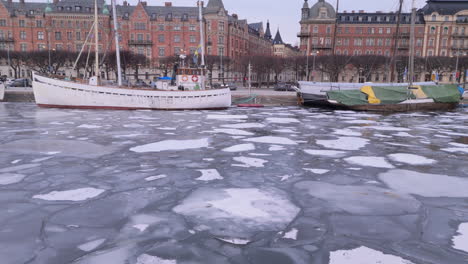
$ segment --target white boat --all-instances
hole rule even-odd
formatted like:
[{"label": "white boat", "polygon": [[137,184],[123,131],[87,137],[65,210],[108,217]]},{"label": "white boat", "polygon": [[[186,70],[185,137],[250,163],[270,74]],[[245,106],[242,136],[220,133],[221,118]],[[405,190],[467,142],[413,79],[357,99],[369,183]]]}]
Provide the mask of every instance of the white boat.
[{"label": "white boat", "polygon": [[[38,73],[33,73],[32,85],[37,106],[45,107],[68,108],[99,109],[114,109],[125,110],[142,109],[181,110],[204,109],[223,109],[231,106],[231,94],[230,89],[206,89],[206,72],[204,65],[204,45],[203,30],[200,31],[201,39],[201,66],[197,68],[180,68],[174,67],[174,78],[168,78],[158,81],[156,89],[149,89],[122,87],[118,38],[118,32],[115,32],[118,73],[118,86],[106,86],[95,76],[86,81],[80,82],[44,76]],[[95,0],[95,20],[92,27],[95,31],[93,36],[98,36],[97,9],[97,4]],[[98,49],[96,48],[95,72],[99,72],[99,62]],[[202,20],[202,6],[199,2],[200,24]],[[93,47],[99,47],[97,37]],[[115,12],[115,0],[112,0],[113,10]],[[113,28],[117,28],[115,19]],[[117,17],[115,13],[113,17]]]},{"label": "white boat", "polygon": [[5,89],[5,85],[2,83],[0,83],[0,101],[3,101],[4,99]]}]

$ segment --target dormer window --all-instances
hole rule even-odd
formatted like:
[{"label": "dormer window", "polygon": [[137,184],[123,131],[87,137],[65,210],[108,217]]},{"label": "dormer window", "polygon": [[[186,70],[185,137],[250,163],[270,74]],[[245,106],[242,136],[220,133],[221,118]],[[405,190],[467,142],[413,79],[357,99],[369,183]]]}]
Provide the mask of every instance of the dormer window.
[{"label": "dormer window", "polygon": [[166,16],[166,21],[172,21],[172,13],[168,13]]},{"label": "dormer window", "polygon": [[91,8],[89,6],[88,8],[87,6],[86,11],[90,13],[91,12]]},{"label": "dormer window", "polygon": [[129,17],[129,13],[127,12],[125,12],[124,15],[125,18],[128,18]]},{"label": "dormer window", "polygon": [[75,6],[75,11],[79,12],[83,9],[82,8],[81,6]]},{"label": "dormer window", "polygon": [[437,20],[437,16],[436,15],[432,15],[432,21],[436,21]]},{"label": "dormer window", "polygon": [[73,8],[69,6],[67,7],[66,8],[67,11],[71,11],[72,9]]},{"label": "dormer window", "polygon": [[58,8],[59,11],[62,11],[63,9],[62,5],[61,7],[60,5]]},{"label": "dormer window", "polygon": [[156,20],[157,18],[157,14],[153,13],[151,16],[152,21],[153,20]]},{"label": "dormer window", "polygon": [[187,15],[186,13],[182,15],[182,21],[188,21],[188,13]]},{"label": "dormer window", "polygon": [[29,13],[30,15],[34,15],[34,10],[30,10]]},{"label": "dormer window", "polygon": [[326,12],[322,11],[320,13],[320,18],[325,19],[327,16],[327,12],[325,11]]}]

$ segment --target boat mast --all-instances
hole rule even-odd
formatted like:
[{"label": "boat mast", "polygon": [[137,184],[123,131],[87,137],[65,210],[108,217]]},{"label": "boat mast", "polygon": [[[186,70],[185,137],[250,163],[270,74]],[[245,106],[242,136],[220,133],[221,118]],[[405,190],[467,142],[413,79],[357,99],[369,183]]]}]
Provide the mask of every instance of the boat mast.
[{"label": "boat mast", "polygon": [[95,25],[94,29],[95,45],[95,72],[97,80],[99,80],[99,57],[98,34],[98,26],[99,28],[98,19],[98,7],[97,0],[95,0]]},{"label": "boat mast", "polygon": [[396,66],[396,58],[398,46],[400,29],[401,17],[402,10],[403,0],[399,0],[399,9],[397,19],[397,25],[395,35],[395,39],[393,48],[393,52],[391,60],[391,64],[390,81],[392,84],[394,81],[394,73]]},{"label": "boat mast", "polygon": [[336,4],[336,8],[335,23],[335,28],[333,36],[333,42],[332,51],[332,55],[335,55],[336,43],[337,32],[338,26],[338,22],[339,16],[338,18],[339,6],[339,0],[337,0]]},{"label": "boat mast", "polygon": [[411,88],[413,84],[414,74],[414,65],[415,45],[415,25],[416,15],[415,0],[413,0],[412,3],[411,25],[410,32],[410,46],[408,74],[409,82],[409,87]]},{"label": "boat mast", "polygon": [[118,24],[117,19],[116,4],[116,0],[112,0],[113,18],[114,29],[115,39],[115,48],[117,64],[118,86],[122,86],[122,79],[120,51],[119,40]]},{"label": "boat mast", "polygon": [[200,36],[201,54],[201,65],[203,69],[205,66],[205,43],[204,39],[203,20],[203,16],[202,9],[203,1],[198,1],[199,12],[200,30]]}]

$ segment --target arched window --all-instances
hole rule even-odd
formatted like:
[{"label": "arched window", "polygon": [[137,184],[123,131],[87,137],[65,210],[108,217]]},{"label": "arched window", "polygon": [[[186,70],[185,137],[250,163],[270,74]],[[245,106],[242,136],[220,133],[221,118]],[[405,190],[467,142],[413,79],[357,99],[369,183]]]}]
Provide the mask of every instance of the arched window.
[{"label": "arched window", "polygon": [[449,31],[448,27],[444,27],[444,31],[443,32],[444,34],[448,34],[448,29]]},{"label": "arched window", "polygon": [[437,20],[437,16],[436,15],[432,15],[432,21],[436,21]]},{"label": "arched window", "polygon": [[435,27],[431,27],[430,32],[431,34],[435,34],[436,30],[436,28]]}]

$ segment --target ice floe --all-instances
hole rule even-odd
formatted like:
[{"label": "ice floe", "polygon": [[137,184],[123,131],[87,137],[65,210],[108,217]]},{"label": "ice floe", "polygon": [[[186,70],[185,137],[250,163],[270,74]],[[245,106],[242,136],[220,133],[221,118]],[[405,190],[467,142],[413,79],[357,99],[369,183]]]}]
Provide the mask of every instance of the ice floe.
[{"label": "ice floe", "polygon": [[271,146],[270,146],[268,150],[271,151],[281,151],[286,149],[282,146],[277,145],[273,145]]},{"label": "ice floe", "polygon": [[246,157],[234,157],[233,159],[238,162],[243,163],[240,165],[234,164],[234,165],[242,167],[264,167],[264,164],[268,162],[267,160],[260,159],[256,158]]},{"label": "ice floe", "polygon": [[183,150],[193,149],[206,148],[209,146],[209,141],[207,137],[202,139],[188,140],[167,140],[149,144],[135,147],[130,149],[131,151],[139,153],[154,152],[168,151]]},{"label": "ice floe", "polygon": [[146,181],[153,181],[165,178],[168,176],[164,174],[160,175],[152,176],[145,178]]},{"label": "ice floe", "polygon": [[0,173],[4,173],[20,171],[29,169],[34,168],[40,166],[40,164],[22,164],[24,165],[19,165],[11,167],[8,167],[0,169]]},{"label": "ice floe", "polygon": [[79,126],[76,128],[91,129],[97,129],[102,127],[103,126],[94,125],[84,124]]},{"label": "ice floe", "polygon": [[350,129],[335,129],[333,133],[338,135],[349,136],[355,136],[359,137],[362,136],[362,133],[355,131],[354,131]]},{"label": "ice floe", "polygon": [[239,124],[234,124],[222,125],[222,127],[236,129],[241,129],[258,128],[264,128],[265,126],[265,125],[258,123],[241,123]]},{"label": "ice floe", "polygon": [[383,126],[376,126],[364,127],[367,129],[371,129],[379,131],[400,131],[402,132],[406,131],[410,131],[412,130],[408,128],[398,127],[389,126],[385,126],[381,125]]},{"label": "ice floe", "polygon": [[266,118],[266,121],[270,123],[285,124],[295,123],[299,123],[301,122],[297,119],[293,118]]},{"label": "ice floe", "polygon": [[310,155],[319,156],[334,157],[338,157],[343,155],[347,153],[343,151],[329,150],[319,150],[307,149],[303,151]]},{"label": "ice floe", "polygon": [[105,239],[99,239],[91,241],[90,241],[86,243],[79,245],[78,248],[83,251],[88,252],[92,251],[99,247],[101,245],[107,240]]},{"label": "ice floe", "polygon": [[369,142],[369,140],[363,138],[355,137],[339,137],[338,139],[334,140],[317,140],[316,143],[327,148],[342,150],[358,150],[366,146]]},{"label": "ice floe", "polygon": [[452,148],[442,148],[441,150],[446,152],[453,153],[468,153],[468,147],[463,148],[461,147],[454,147]]},{"label": "ice floe", "polygon": [[249,117],[246,115],[218,115],[210,114],[212,115],[207,115],[207,119],[225,120],[233,120],[246,119]]},{"label": "ice floe", "polygon": [[143,255],[138,256],[136,264],[175,264],[178,262],[175,260],[170,260],[157,257],[146,254],[141,254]]},{"label": "ice floe", "polygon": [[329,172],[331,170],[323,169],[317,169],[307,168],[303,168],[303,170],[311,172],[315,174],[324,174]]},{"label": "ice floe", "polygon": [[202,174],[203,175],[198,178],[196,178],[196,180],[201,181],[205,181],[220,180],[224,179],[219,173],[216,169],[206,169],[202,170],[197,170],[202,173]]},{"label": "ice floe", "polygon": [[260,137],[244,139],[244,141],[250,142],[263,143],[271,144],[286,145],[296,145],[298,144],[294,141],[288,138],[283,137],[267,136],[263,136],[265,137]]},{"label": "ice floe", "polygon": [[217,239],[221,240],[221,241],[236,245],[245,245],[249,243],[251,241],[246,239],[232,238],[222,238],[218,237]]},{"label": "ice floe", "polygon": [[255,145],[251,143],[246,143],[248,144],[241,144],[233,146],[226,148],[225,148],[221,151],[228,152],[239,152],[250,151],[255,150]]},{"label": "ice floe", "polygon": [[4,173],[0,174],[0,185],[5,185],[14,184],[22,181],[25,177],[25,175],[19,174],[7,173]]},{"label": "ice floe", "polygon": [[139,230],[140,232],[144,232],[149,226],[149,224],[138,224],[131,226],[134,227],[134,228]]},{"label": "ice floe", "polygon": [[286,195],[282,191],[272,188],[263,189],[249,188],[229,188],[225,189],[205,188],[200,188],[191,193],[182,203],[173,208],[174,212],[181,214],[196,224],[206,226],[210,232],[218,237],[227,237],[247,239],[255,233],[266,230],[283,230],[296,216],[301,210],[290,202]]},{"label": "ice floe", "polygon": [[454,236],[452,240],[453,244],[453,248],[464,251],[468,253],[468,223],[463,223],[459,225],[457,233],[459,235]]},{"label": "ice floe", "polygon": [[216,133],[223,133],[231,135],[244,136],[251,136],[255,134],[247,131],[246,131],[238,129],[231,129],[225,128],[227,129],[214,129],[213,132]]},{"label": "ice floe", "polygon": [[414,194],[426,197],[468,197],[468,178],[455,177],[443,175],[423,173],[406,170],[392,170],[380,174],[379,178],[391,188],[398,191],[410,194]]},{"label": "ice floe", "polygon": [[296,240],[297,238],[298,230],[296,228],[292,228],[290,231],[286,232],[283,236],[283,238],[288,239]]},{"label": "ice floe", "polygon": [[[418,211],[420,207],[420,202],[410,195],[398,191],[372,186],[363,186],[337,185],[323,182],[313,181],[298,182],[293,186],[300,191],[304,191],[309,196],[323,200],[323,207],[335,210],[339,209],[352,214],[361,215],[368,215],[372,214],[381,215],[397,215],[414,213]],[[300,196],[304,201],[306,207],[309,202],[309,198]]]},{"label": "ice floe", "polygon": [[330,252],[330,260],[329,264],[414,264],[410,261],[397,256],[385,254],[379,251],[374,250],[363,246],[349,250],[341,250]]},{"label": "ice floe", "polygon": [[62,191],[54,191],[46,194],[36,195],[33,196],[34,199],[38,199],[50,201],[82,201],[90,199],[96,197],[105,192],[105,190],[93,188],[82,188],[78,189]]},{"label": "ice floe", "polygon": [[383,168],[387,168],[390,169],[395,167],[387,161],[384,157],[380,157],[360,156],[352,156],[354,157],[350,157],[343,159],[347,162],[351,164],[369,167]]},{"label": "ice floe", "polygon": [[390,154],[389,157],[390,159],[395,161],[412,165],[428,165],[433,164],[437,162],[436,160],[431,159],[421,156],[412,154],[402,153],[397,153],[393,154]]}]

